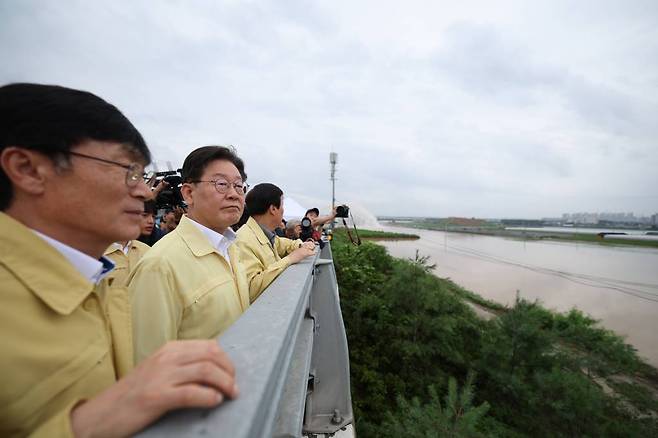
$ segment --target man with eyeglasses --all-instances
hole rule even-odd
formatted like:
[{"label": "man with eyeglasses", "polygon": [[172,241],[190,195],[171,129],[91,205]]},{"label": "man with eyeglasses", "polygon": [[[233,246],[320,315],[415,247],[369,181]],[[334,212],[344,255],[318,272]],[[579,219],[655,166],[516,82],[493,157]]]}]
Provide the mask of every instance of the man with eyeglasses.
[{"label": "man with eyeglasses", "polygon": [[137,364],[168,341],[178,339],[213,339],[229,327],[249,307],[249,290],[245,274],[238,260],[238,250],[233,244],[236,235],[230,227],[239,221],[244,208],[244,198],[247,187],[243,161],[231,149],[220,146],[207,146],[196,149],[187,156],[180,172],[183,180],[181,192],[188,209],[177,227],[158,241],[138,263],[131,275],[129,282],[133,306],[133,335],[135,360]]},{"label": "man with eyeglasses", "polygon": [[33,84],[14,84],[0,87],[0,313],[0,437],[29,436],[59,437],[74,436],[128,436],[134,434],[170,410],[187,407],[211,407],[236,394],[233,366],[215,341],[171,342],[131,372],[132,352],[126,288],[110,288],[103,280],[114,267],[102,254],[110,243],[138,237],[143,204],[150,191],[143,179],[144,166],[150,161],[150,153],[140,133],[118,109],[93,94],[61,87]]},{"label": "man with eyeglasses", "polygon": [[275,234],[275,228],[281,224],[284,212],[283,197],[283,191],[275,185],[270,183],[262,183],[253,187],[246,196],[246,202],[247,210],[250,216],[246,223],[237,232],[236,244],[240,250],[240,255],[249,283],[250,299],[253,303],[271,283],[289,266],[299,262],[315,253],[315,244],[311,242],[304,242],[280,237]]}]

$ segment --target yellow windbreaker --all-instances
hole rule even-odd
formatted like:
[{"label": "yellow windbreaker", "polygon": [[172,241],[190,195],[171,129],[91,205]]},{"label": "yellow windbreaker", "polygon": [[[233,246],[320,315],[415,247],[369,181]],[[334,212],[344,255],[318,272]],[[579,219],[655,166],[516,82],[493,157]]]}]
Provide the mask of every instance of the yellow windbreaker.
[{"label": "yellow windbreaker", "polygon": [[275,278],[291,264],[288,255],[302,244],[301,240],[293,240],[276,236],[273,247],[257,222],[251,216],[246,223],[238,230],[236,244],[240,251],[240,259],[246,273],[249,284],[249,293],[251,303],[273,282]]},{"label": "yellow windbreaker", "polygon": [[123,253],[123,249],[119,243],[114,243],[105,251],[104,255],[110,259],[115,263],[115,267],[111,273],[107,276],[109,285],[114,286],[127,286],[130,271],[135,267],[137,263],[150,248],[148,245],[137,240],[132,240],[127,254]]},{"label": "yellow windbreaker", "polygon": [[230,265],[189,218],[183,216],[177,228],[158,241],[137,264],[130,275],[129,284],[133,307],[133,332],[135,364],[142,360],[168,341],[179,339],[211,339],[216,337],[232,324],[249,307],[249,294],[245,274],[238,261],[236,245],[229,246]]},{"label": "yellow windbreaker", "polygon": [[132,346],[123,343],[131,338],[112,335],[129,329],[125,317],[128,309],[125,288],[108,289],[105,282],[96,286],[83,277],[61,253],[29,229],[4,213],[0,213],[0,317],[0,436],[6,437],[30,435],[48,437],[71,437],[70,412],[73,406],[81,400],[90,398],[114,383],[120,374],[117,370],[132,362]]}]

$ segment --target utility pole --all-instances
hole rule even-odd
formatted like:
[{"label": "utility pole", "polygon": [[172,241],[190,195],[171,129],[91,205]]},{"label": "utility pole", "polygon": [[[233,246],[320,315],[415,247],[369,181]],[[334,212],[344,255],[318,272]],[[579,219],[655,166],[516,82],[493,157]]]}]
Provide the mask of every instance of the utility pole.
[{"label": "utility pole", "polygon": [[[333,213],[335,206],[335,179],[336,181],[335,175],[337,159],[337,153],[333,152],[330,152],[330,179],[332,183],[332,205],[331,203],[332,213]],[[331,228],[333,231],[334,225],[334,220],[331,223]]]}]

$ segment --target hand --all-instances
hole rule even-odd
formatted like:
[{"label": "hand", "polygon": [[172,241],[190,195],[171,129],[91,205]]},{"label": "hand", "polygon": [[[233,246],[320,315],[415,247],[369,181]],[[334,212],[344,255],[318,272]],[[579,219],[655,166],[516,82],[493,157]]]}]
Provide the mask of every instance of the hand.
[{"label": "hand", "polygon": [[239,394],[235,381],[235,370],[228,357],[214,341],[198,341],[176,341],[168,343],[151,356],[139,364],[134,370],[97,396],[75,407],[71,414],[72,429],[76,437],[117,437],[130,436],[152,423],[168,411],[180,408],[205,407],[213,407],[221,403],[226,395],[232,399]]},{"label": "hand", "polygon": [[162,180],[154,189],[152,185],[155,184],[155,178],[150,182],[150,186],[151,190],[149,197],[148,195],[148,200],[155,200],[161,191],[169,187],[169,183],[163,180]]},{"label": "hand", "polygon": [[315,244],[312,244],[312,248],[309,244],[312,242],[304,242],[301,247],[298,248],[288,255],[290,259],[292,264],[297,263],[305,258],[310,256],[315,253]]},{"label": "hand", "polygon": [[315,249],[315,241],[312,239],[308,239],[300,245],[300,248],[304,247],[314,251]]},{"label": "hand", "polygon": [[167,189],[170,185],[167,181],[163,180],[153,189],[154,196],[155,194],[156,196],[163,190]]}]

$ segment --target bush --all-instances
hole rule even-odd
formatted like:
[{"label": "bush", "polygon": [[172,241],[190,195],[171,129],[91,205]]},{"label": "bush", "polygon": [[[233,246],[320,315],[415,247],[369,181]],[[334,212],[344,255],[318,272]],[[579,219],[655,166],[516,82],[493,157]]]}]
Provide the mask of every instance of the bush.
[{"label": "bush", "polygon": [[[634,349],[611,331],[597,327],[596,321],[576,310],[563,315],[550,312],[537,303],[519,300],[509,309],[501,308],[499,316],[485,323],[462,300],[473,293],[432,275],[427,259],[417,255],[413,261],[390,258],[383,247],[367,242],[357,248],[338,236],[332,245],[350,354],[353,404],[359,436],[552,436],[658,436],[658,426],[654,420],[636,418],[623,407],[618,397],[605,394],[592,378],[623,372],[629,373],[650,368],[639,360]],[[634,398],[646,406],[654,406],[644,393]],[[480,376],[476,387],[468,376],[472,369]],[[438,393],[450,394],[443,406],[438,399]],[[457,393],[457,382],[465,382],[461,392]]]}]

